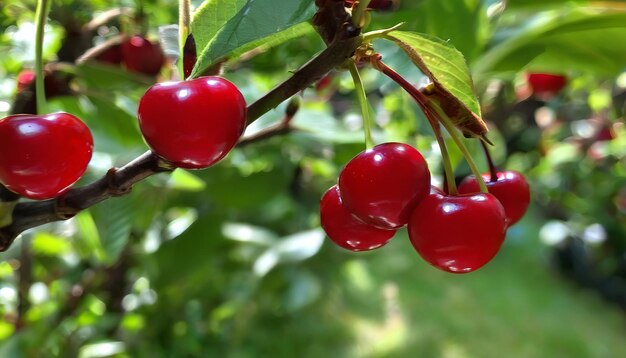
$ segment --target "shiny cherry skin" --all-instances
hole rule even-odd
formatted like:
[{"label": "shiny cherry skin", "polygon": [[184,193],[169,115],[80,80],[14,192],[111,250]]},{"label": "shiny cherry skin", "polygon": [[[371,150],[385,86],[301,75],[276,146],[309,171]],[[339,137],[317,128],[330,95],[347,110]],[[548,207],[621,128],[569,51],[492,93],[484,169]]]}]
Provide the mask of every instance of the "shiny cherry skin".
[{"label": "shiny cherry skin", "polygon": [[528,83],[532,89],[534,94],[556,94],[564,88],[567,82],[567,78],[563,75],[544,73],[527,73],[527,79]]},{"label": "shiny cherry skin", "polygon": [[350,212],[366,223],[384,229],[396,229],[407,224],[412,211],[417,205],[430,191],[430,173],[426,162],[420,153],[414,148],[406,144],[390,142],[381,144],[360,153],[347,164],[340,174],[338,184],[343,203]]},{"label": "shiny cherry skin", "polygon": [[182,168],[199,169],[208,167],[225,157],[234,146],[245,129],[246,119],[246,102],[236,86],[227,80],[219,77],[201,77],[196,79],[185,81],[160,83],[151,87],[140,100],[138,114],[140,129],[147,143],[156,154]]},{"label": "shiny cherry skin", "polygon": [[438,193],[432,193],[421,202],[412,214],[408,226],[409,238],[416,251],[429,263],[439,269],[452,273],[466,273],[474,271],[480,268],[490,261],[498,252],[505,236],[507,226],[504,210],[499,201],[493,195],[484,193],[466,194],[455,196],[450,196]]},{"label": "shiny cherry skin", "polygon": [[[493,194],[500,202],[504,208],[506,213],[508,226],[511,226],[520,220],[526,212],[530,202],[530,189],[528,184],[523,175],[515,171],[503,171],[497,173],[497,181],[490,181],[491,176],[488,172],[481,175],[488,189],[489,193]],[[469,176],[462,181],[458,188],[459,193],[476,193],[480,192],[479,185],[474,176]]]},{"label": "shiny cherry skin", "polygon": [[129,71],[141,73],[151,76],[157,75],[160,71],[165,62],[165,56],[162,49],[158,43],[153,43],[141,36],[135,35],[122,44],[122,52],[123,62],[125,66]]},{"label": "shiny cherry skin", "polygon": [[44,115],[12,115],[0,120],[0,182],[12,191],[30,199],[40,200],[54,198],[67,191],[84,173],[91,158],[93,149],[93,139],[87,126],[80,119],[70,114],[61,112]]},{"label": "shiny cherry skin", "polygon": [[339,246],[348,250],[355,251],[363,251],[372,250],[383,246],[388,243],[395,234],[396,230],[388,230],[380,229],[364,223],[354,216],[343,206],[337,185],[333,185],[324,195],[321,200],[320,207],[320,215],[321,225],[330,239]]}]

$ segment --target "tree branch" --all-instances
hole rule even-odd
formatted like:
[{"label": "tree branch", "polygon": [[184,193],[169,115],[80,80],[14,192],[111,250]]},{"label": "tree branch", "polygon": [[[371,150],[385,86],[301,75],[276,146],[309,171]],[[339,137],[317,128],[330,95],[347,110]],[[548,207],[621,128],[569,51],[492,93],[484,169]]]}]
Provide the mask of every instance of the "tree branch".
[{"label": "tree branch", "polygon": [[335,41],[322,52],[298,70],[288,79],[276,87],[271,91],[248,107],[248,124],[252,123],[264,114],[295,94],[311,85],[320,79],[334,68],[344,63],[346,59],[350,58],[362,42],[362,35],[350,36],[349,32],[350,28],[346,28],[346,34],[342,37],[337,37]]},{"label": "tree branch", "polygon": [[[128,194],[134,184],[156,173],[169,172],[176,168],[153,153],[149,151],[122,167],[110,169],[104,177],[86,186],[75,188],[56,198],[43,201],[21,202],[16,205],[13,211],[11,224],[0,228],[0,251],[6,251],[18,235],[28,229],[52,222],[69,219],[81,211],[111,197]],[[352,56],[362,41],[362,36],[354,34],[354,29],[344,26],[327,48],[298,70],[288,79],[273,89],[248,107],[247,124],[252,123],[263,115],[300,91],[306,88]],[[246,145],[279,134],[287,133],[291,128],[282,122],[250,137],[242,139],[239,145]]]}]

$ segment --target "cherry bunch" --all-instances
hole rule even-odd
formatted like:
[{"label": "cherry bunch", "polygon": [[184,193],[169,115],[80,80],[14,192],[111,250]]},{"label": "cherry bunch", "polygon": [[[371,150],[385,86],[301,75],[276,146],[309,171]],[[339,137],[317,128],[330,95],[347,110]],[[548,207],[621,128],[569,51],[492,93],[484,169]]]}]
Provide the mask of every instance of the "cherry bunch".
[{"label": "cherry bunch", "polygon": [[451,195],[432,185],[429,168],[422,155],[414,148],[404,143],[384,143],[362,152],[348,162],[340,174],[338,182],[323,195],[320,206],[320,218],[322,226],[331,240],[339,246],[352,251],[364,251],[379,248],[388,243],[400,227],[407,226],[410,240],[416,251],[430,264],[447,272],[464,273],[473,271],[483,266],[496,255],[505,237],[507,227],[514,224],[524,215],[530,200],[529,187],[522,175],[512,171],[497,172],[495,179],[484,175],[490,193],[481,193],[475,176],[466,178],[459,187],[459,194]]}]

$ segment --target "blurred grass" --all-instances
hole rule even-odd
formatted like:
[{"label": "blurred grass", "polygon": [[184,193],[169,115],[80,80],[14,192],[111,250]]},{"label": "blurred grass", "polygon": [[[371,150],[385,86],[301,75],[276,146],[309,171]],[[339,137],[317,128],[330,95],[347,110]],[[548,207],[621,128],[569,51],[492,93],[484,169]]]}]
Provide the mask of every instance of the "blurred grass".
[{"label": "blurred grass", "polygon": [[[398,235],[387,247],[370,253],[357,254],[337,252],[346,262],[339,264],[342,295],[321,298],[335,300],[335,315],[317,318],[328,323],[328,329],[342,321],[352,331],[349,336],[338,337],[329,332],[310,336],[311,345],[296,351],[307,356],[319,356],[320,351],[326,351],[325,356],[384,357],[443,357],[447,358],[482,357],[626,357],[626,322],[624,313],[590,291],[585,290],[560,277],[558,273],[550,268],[548,257],[550,250],[538,241],[537,236],[541,220],[531,213],[512,230],[497,258],[481,270],[467,275],[451,275],[432,268],[416,255],[405,234]],[[350,339],[347,350],[337,351],[337,339]],[[292,317],[293,330],[312,319]]]}]

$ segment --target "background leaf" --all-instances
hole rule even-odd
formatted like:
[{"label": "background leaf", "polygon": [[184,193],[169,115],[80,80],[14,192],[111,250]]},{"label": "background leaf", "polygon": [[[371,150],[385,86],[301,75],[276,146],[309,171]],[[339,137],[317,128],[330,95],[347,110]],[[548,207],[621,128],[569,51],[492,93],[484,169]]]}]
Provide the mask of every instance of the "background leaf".
[{"label": "background leaf", "polygon": [[191,76],[196,76],[217,62],[232,55],[241,53],[259,46],[273,46],[293,38],[304,35],[312,30],[311,26],[303,23],[311,18],[315,11],[314,2],[310,0],[275,0],[221,1],[207,1],[195,14],[192,23],[192,32],[197,42],[199,57]]},{"label": "background leaf", "polygon": [[544,72],[561,73],[565,70],[597,74],[607,76],[617,74],[624,69],[625,61],[615,61],[626,57],[626,9],[616,4],[615,6],[599,7],[575,7],[543,12],[526,20],[526,25],[512,32],[479,58],[473,67],[474,75],[482,78],[490,73],[518,71],[525,69]]}]

